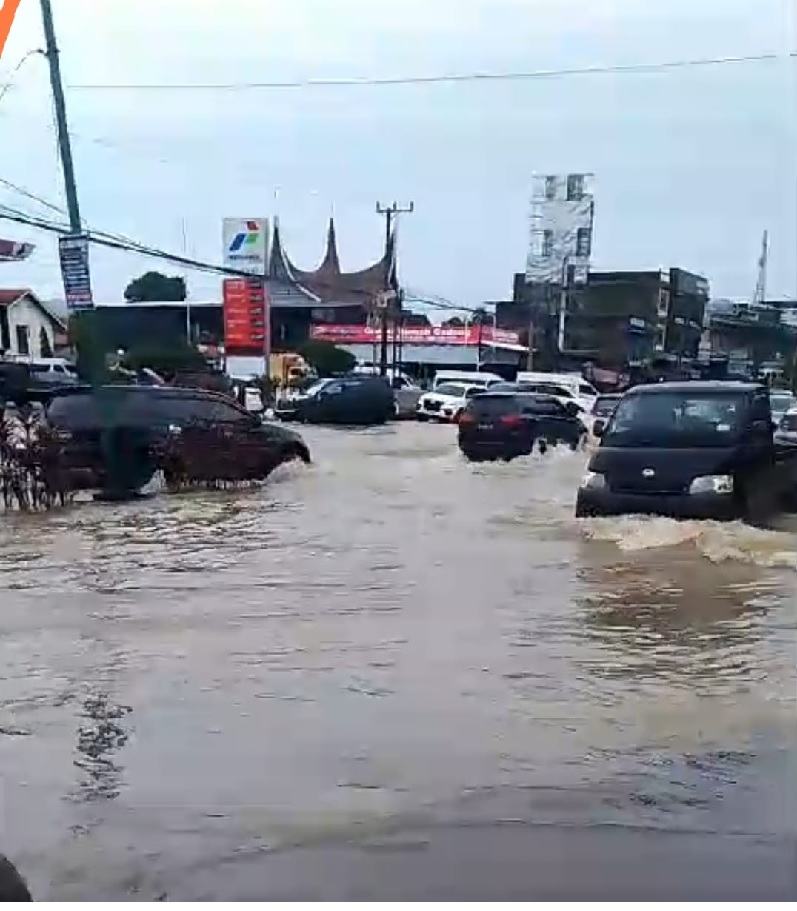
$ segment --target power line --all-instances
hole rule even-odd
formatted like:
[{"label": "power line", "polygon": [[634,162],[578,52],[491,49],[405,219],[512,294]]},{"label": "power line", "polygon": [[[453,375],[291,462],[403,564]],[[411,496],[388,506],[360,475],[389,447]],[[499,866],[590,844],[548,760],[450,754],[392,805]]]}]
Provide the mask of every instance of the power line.
[{"label": "power line", "polygon": [[15,85],[14,81],[16,76],[28,60],[35,56],[40,55],[44,56],[45,52],[40,49],[32,49],[25,53],[23,56],[12,70],[8,77],[8,81],[0,87],[0,102],[1,104],[6,95]]},{"label": "power line", "polygon": [[68,86],[71,91],[126,91],[191,92],[212,91],[227,92],[324,88],[344,88],[489,82],[526,81],[560,78],[613,75],[651,74],[677,70],[780,61],[797,58],[797,52],[772,52],[756,54],[699,58],[643,63],[578,67],[529,71],[487,72],[476,71],[446,74],[414,75],[391,77],[364,77],[330,78],[272,81],[213,83],[79,83]]},{"label": "power line", "polygon": [[[87,235],[89,242],[108,248],[136,254],[203,272],[234,277],[249,277],[248,273],[193,258],[171,253],[105,232],[89,231]],[[61,236],[67,236],[72,232],[69,226],[33,216],[11,207],[0,206],[0,219],[23,225]]]}]

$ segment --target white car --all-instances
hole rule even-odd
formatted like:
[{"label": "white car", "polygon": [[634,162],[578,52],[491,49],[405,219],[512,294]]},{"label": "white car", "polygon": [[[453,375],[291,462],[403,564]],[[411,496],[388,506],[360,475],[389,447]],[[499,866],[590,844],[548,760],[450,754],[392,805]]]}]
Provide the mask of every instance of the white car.
[{"label": "white car", "polygon": [[423,394],[418,401],[416,409],[416,419],[423,421],[432,420],[446,422],[456,422],[467,405],[468,401],[473,395],[486,392],[484,386],[476,386],[463,383],[450,382],[441,384],[432,391]]},{"label": "white car", "polygon": [[530,381],[523,379],[516,382],[520,391],[543,395],[551,395],[564,405],[573,404],[577,406],[582,415],[582,419],[586,421],[586,415],[592,407],[594,400],[577,397],[570,388],[563,385],[551,382]]}]

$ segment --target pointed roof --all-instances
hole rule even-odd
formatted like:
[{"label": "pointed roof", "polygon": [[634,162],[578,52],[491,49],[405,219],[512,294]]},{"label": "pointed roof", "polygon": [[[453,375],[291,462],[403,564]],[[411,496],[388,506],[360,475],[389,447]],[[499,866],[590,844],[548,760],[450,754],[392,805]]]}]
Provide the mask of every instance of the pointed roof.
[{"label": "pointed roof", "polygon": [[290,285],[307,299],[323,305],[370,305],[377,293],[385,289],[386,283],[392,288],[396,288],[395,246],[392,236],[384,254],[379,260],[364,269],[352,272],[344,272],[340,266],[334,218],[330,217],[328,226],[325,253],[317,269],[311,271],[303,270],[294,265],[283,246],[278,219],[275,220],[270,261],[270,276],[273,280]]}]

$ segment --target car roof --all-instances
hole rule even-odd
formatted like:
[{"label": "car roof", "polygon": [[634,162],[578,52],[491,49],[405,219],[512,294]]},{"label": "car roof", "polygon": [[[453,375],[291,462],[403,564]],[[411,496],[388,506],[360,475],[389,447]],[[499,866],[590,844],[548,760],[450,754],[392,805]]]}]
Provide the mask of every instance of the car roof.
[{"label": "car roof", "polygon": [[734,392],[751,393],[758,392],[767,388],[764,384],[746,381],[710,380],[706,381],[677,381],[657,383],[642,385],[633,388],[628,392],[633,394],[652,395],[664,393],[693,393],[698,394],[716,392]]}]

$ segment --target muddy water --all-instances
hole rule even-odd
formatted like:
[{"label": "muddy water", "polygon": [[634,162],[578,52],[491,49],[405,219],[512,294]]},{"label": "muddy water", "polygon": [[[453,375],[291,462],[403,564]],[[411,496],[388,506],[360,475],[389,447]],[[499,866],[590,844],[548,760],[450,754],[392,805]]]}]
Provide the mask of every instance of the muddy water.
[{"label": "muddy water", "polygon": [[[471,467],[460,460],[450,428],[402,424],[374,432],[307,431],[317,464],[284,469],[261,491],[161,497],[127,507],[89,505],[40,517],[6,517],[0,527],[0,764],[2,771],[2,847],[24,871],[41,899],[473,896],[565,896],[593,876],[590,895],[666,889],[714,870],[707,894],[757,857],[740,882],[763,888],[790,883],[797,782],[797,521],[774,531],[649,519],[575,522],[571,505],[585,456],[561,451],[505,465]],[[624,875],[608,873],[620,857]]]}]

